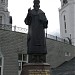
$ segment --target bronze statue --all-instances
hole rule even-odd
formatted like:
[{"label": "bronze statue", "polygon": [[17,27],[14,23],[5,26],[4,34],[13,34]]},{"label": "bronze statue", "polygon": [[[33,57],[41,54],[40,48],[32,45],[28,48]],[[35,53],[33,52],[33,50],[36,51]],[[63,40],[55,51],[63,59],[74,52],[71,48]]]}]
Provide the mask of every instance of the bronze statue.
[{"label": "bronze statue", "polygon": [[[46,62],[46,56],[47,52],[46,45],[45,30],[43,29],[47,28],[48,21],[46,17],[44,12],[40,9],[39,10],[40,6],[39,3],[41,2],[38,0],[34,0],[34,9],[31,10],[31,8],[28,9],[28,13],[26,18],[25,19],[25,24],[28,25],[28,31],[27,44],[27,48],[28,48],[27,52],[29,55],[29,62]],[[45,60],[44,58],[45,56]],[[40,59],[42,60],[39,60]]]}]

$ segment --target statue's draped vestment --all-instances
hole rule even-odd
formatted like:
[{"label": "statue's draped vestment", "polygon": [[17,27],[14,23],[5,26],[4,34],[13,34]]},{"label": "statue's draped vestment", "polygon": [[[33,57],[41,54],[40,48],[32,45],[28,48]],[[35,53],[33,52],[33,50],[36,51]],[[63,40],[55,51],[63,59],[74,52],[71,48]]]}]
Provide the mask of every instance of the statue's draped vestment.
[{"label": "statue's draped vestment", "polygon": [[39,53],[45,53],[46,54],[47,53],[46,46],[45,32],[45,30],[43,29],[47,28],[48,21],[47,20],[45,14],[41,9],[40,11],[40,9],[36,12],[33,8],[29,14],[28,12],[26,19],[25,20],[26,26],[27,24],[29,29],[28,30],[27,44],[28,51],[27,49],[28,54],[33,54],[36,53],[34,54]]}]

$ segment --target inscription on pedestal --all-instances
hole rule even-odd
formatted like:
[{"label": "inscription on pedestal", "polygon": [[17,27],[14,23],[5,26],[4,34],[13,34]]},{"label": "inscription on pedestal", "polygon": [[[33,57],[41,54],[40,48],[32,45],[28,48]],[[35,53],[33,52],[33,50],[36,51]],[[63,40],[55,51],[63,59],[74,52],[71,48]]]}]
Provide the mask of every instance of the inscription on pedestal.
[{"label": "inscription on pedestal", "polygon": [[25,64],[23,67],[23,71],[22,69],[21,75],[51,75],[50,66],[49,64],[45,63],[37,63],[39,64],[35,63],[27,63],[29,64]]},{"label": "inscription on pedestal", "polygon": [[50,71],[48,70],[44,70],[40,69],[38,70],[29,70],[29,75],[50,75]]}]

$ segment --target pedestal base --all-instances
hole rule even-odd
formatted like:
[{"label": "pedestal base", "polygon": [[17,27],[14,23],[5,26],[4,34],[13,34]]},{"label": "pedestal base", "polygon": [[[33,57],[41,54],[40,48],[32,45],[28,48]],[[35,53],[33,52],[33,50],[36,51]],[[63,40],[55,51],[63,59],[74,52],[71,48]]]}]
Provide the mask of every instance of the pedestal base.
[{"label": "pedestal base", "polygon": [[50,65],[46,63],[27,63],[29,64],[24,64],[23,69],[21,73],[21,75],[51,75],[50,69]]}]

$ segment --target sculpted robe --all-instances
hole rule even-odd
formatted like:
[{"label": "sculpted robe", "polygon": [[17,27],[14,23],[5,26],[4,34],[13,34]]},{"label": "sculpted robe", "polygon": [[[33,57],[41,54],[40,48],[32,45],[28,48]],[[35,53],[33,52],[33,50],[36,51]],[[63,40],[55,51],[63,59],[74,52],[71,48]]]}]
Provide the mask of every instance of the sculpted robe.
[{"label": "sculpted robe", "polygon": [[28,31],[27,44],[27,49],[28,47],[27,53],[30,54],[35,54],[40,53],[38,54],[42,53],[44,54],[45,53],[46,54],[47,53],[46,44],[45,32],[44,29],[47,28],[48,20],[46,18],[45,13],[41,10],[40,9],[36,12],[33,8],[29,14],[28,12],[26,19],[25,17],[25,22],[27,26],[28,24]]}]

